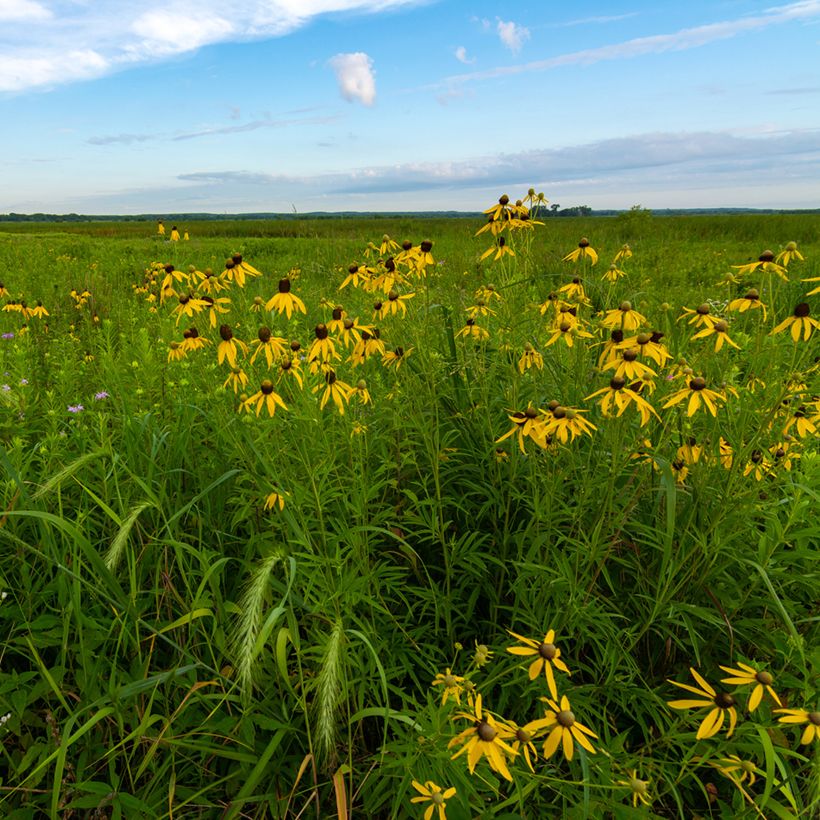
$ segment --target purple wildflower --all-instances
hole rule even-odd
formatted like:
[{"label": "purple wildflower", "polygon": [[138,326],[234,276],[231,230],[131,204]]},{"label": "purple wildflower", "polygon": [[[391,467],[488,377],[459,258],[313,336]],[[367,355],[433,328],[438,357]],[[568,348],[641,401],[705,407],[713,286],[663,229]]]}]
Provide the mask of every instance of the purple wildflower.
[{"label": "purple wildflower", "polygon": [[108,392],[104,391],[100,391],[95,394],[94,399],[97,401],[103,400],[108,398],[110,394]]},{"label": "purple wildflower", "polygon": [[80,404],[76,405],[68,405],[68,412],[75,414],[82,412],[84,410],[84,406]]},{"label": "purple wildflower", "polygon": [[1,338],[6,340],[11,339],[13,339],[15,335],[13,332],[4,332],[0,337]]},{"label": "purple wildflower", "polygon": [[7,392],[11,391],[11,386],[7,384],[3,384],[1,389],[2,389],[3,392]]}]

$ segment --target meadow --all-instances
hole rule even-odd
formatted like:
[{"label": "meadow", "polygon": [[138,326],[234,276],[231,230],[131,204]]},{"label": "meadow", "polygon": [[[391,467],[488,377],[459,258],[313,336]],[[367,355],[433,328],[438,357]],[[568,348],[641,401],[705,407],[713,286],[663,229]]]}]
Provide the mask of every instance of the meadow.
[{"label": "meadow", "polygon": [[820,542],[820,215],[657,217],[638,209],[614,218],[540,218],[543,203],[529,195],[521,206],[503,196],[481,220],[390,218],[180,223],[191,239],[171,242],[152,223],[0,224],[0,596],[0,814],[17,818],[449,818],[811,817],[820,813],[818,546]]}]

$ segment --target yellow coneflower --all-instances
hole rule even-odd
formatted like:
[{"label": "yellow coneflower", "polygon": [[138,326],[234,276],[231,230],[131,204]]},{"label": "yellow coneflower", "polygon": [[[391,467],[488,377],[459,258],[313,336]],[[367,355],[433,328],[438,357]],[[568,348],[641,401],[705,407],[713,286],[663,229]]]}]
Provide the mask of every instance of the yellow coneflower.
[{"label": "yellow coneflower", "polygon": [[613,262],[603,274],[601,278],[613,283],[619,279],[627,275],[626,271],[621,269]]},{"label": "yellow coneflower", "polygon": [[572,709],[568,698],[565,694],[561,699],[560,706],[555,699],[539,698],[548,704],[544,719],[534,721],[530,725],[537,729],[548,728],[552,727],[543,747],[543,757],[549,760],[561,744],[564,756],[570,762],[574,755],[575,741],[590,754],[595,754],[596,750],[592,745],[589,738],[598,739],[598,736],[587,727],[578,722]]},{"label": "yellow coneflower", "polygon": [[800,744],[807,745],[813,741],[820,741],[820,710],[810,711],[803,709],[780,708],[772,711],[783,716],[778,718],[779,722],[785,724],[806,724],[806,728],[801,737]]},{"label": "yellow coneflower", "polygon": [[337,305],[332,309],[331,316],[331,320],[326,323],[329,333],[340,334],[344,331],[345,325],[345,320],[347,317],[347,313],[341,305]]},{"label": "yellow coneflower", "polygon": [[493,284],[487,284],[479,287],[475,292],[475,297],[478,303],[479,301],[487,303],[494,299],[500,302],[502,298]]},{"label": "yellow coneflower", "polygon": [[745,685],[754,684],[754,688],[748,702],[748,709],[750,713],[755,711],[761,702],[765,690],[779,706],[783,705],[772,687],[773,681],[772,675],[764,670],[758,670],[746,664],[738,662],[739,669],[719,665],[723,671],[729,673],[732,677],[721,679],[722,683],[737,685]]},{"label": "yellow coneflower", "polygon": [[279,511],[284,510],[285,504],[285,495],[277,492],[271,492],[265,497],[264,510],[271,510],[278,507]]},{"label": "yellow coneflower", "polygon": [[752,475],[756,481],[761,481],[772,472],[772,466],[761,449],[754,449],[751,454],[749,462],[744,466],[744,476]]},{"label": "yellow coneflower", "polygon": [[478,297],[475,304],[466,308],[467,313],[469,318],[475,319],[480,316],[495,316],[496,312],[489,307],[484,299]]},{"label": "yellow coneflower", "polygon": [[207,268],[202,272],[201,277],[197,276],[198,272],[195,271],[192,275],[192,279],[198,279],[196,286],[198,290],[205,294],[209,294],[212,292],[217,293],[223,290],[227,290],[228,286],[224,284],[220,278],[214,274],[211,268]]},{"label": "yellow coneflower", "polygon": [[581,415],[587,411],[561,405],[558,401],[553,400],[548,405],[548,415],[544,419],[545,432],[547,436],[554,436],[560,443],[565,444],[569,441],[574,441],[576,437],[583,435],[591,436],[598,429]]},{"label": "yellow coneflower", "polygon": [[286,341],[284,338],[273,336],[270,329],[266,326],[263,326],[258,329],[257,339],[253,340],[252,344],[255,348],[250,360],[251,366],[260,354],[264,352],[268,368],[272,367],[274,360],[284,356],[286,349],[285,345]]},{"label": "yellow coneflower", "polygon": [[237,367],[237,361],[238,351],[242,351],[243,355],[247,355],[248,351],[247,345],[242,341],[234,337],[231,327],[223,323],[220,327],[219,332],[221,340],[217,348],[218,362],[220,364],[226,360],[231,367]]},{"label": "yellow coneflower", "polygon": [[279,370],[278,381],[288,378],[293,379],[301,390],[303,387],[303,377],[300,368],[299,360],[285,354],[279,363]]},{"label": "yellow coneflower", "polygon": [[[618,349],[625,349],[637,347],[639,356],[649,358],[656,362],[660,367],[664,367],[672,357],[665,345],[661,343],[661,339],[666,335],[662,332],[656,330],[651,332],[643,332],[631,337],[625,338],[617,345]],[[616,331],[613,331],[613,338]]]},{"label": "yellow coneflower", "polygon": [[579,261],[589,259],[592,265],[596,264],[598,260],[598,254],[590,245],[589,241],[586,237],[582,237],[579,241],[577,248],[566,255],[561,261],[569,261],[575,263]]},{"label": "yellow coneflower", "polygon": [[541,447],[546,447],[546,429],[542,416],[544,412],[530,406],[524,411],[516,411],[508,414],[509,420],[513,423],[513,427],[506,433],[494,442],[497,444],[517,434],[519,450],[526,455],[524,440],[528,437]]},{"label": "yellow coneflower", "polygon": [[741,312],[741,313],[752,310],[762,310],[764,322],[767,316],[766,305],[760,299],[759,292],[753,288],[747,291],[743,297],[739,297],[730,301],[727,306],[727,310]]},{"label": "yellow coneflower", "polygon": [[791,241],[786,244],[785,249],[780,252],[775,259],[775,263],[784,267],[787,269],[793,258],[804,262],[804,256],[798,251],[796,242]]},{"label": "yellow coneflower", "polygon": [[786,435],[794,428],[794,432],[801,438],[809,436],[814,436],[818,434],[818,429],[817,424],[820,424],[820,414],[810,415],[805,405],[800,405],[792,414],[783,429],[783,434]]},{"label": "yellow coneflower", "polygon": [[247,386],[249,382],[248,375],[238,366],[236,366],[231,368],[228,376],[223,385],[226,390],[230,386],[236,395]]},{"label": "yellow coneflower", "polygon": [[[772,445],[769,449],[773,464],[776,468],[782,468],[788,471],[791,470],[795,462],[801,458],[801,454],[794,449],[793,442],[786,440]],[[790,436],[785,436],[786,439],[790,439]]]},{"label": "yellow coneflower", "polygon": [[539,721],[535,720],[528,723],[523,726],[519,726],[510,720],[507,725],[514,733],[510,746],[519,755],[523,756],[530,771],[534,773],[533,759],[537,759],[537,751],[534,742],[541,733]]},{"label": "yellow coneflower", "polygon": [[242,254],[236,253],[230,259],[226,260],[225,268],[222,274],[223,278],[229,281],[234,280],[239,287],[245,287],[245,276],[255,277],[259,277],[263,274],[252,266],[243,258]]},{"label": "yellow coneflower", "polygon": [[575,337],[580,338],[593,338],[592,334],[585,330],[577,318],[573,320],[564,317],[560,322],[552,331],[551,335],[545,344],[545,347],[549,347],[560,339],[569,347],[573,347]]},{"label": "yellow coneflower", "polygon": [[504,236],[498,236],[494,245],[492,245],[480,256],[479,261],[481,261],[494,254],[493,261],[498,261],[506,255],[513,257],[515,257],[515,253]]},{"label": "yellow coneflower", "polygon": [[336,352],[334,342],[329,337],[327,325],[320,323],[314,327],[314,340],[308,352],[308,361],[312,364],[319,362],[326,362],[335,360],[340,357]]},{"label": "yellow coneflower", "polygon": [[210,328],[216,328],[218,321],[218,316],[228,314],[231,301],[229,297],[213,297],[209,295],[203,295],[199,298],[204,304],[204,309],[208,311],[209,321]]},{"label": "yellow coneflower", "polygon": [[446,705],[447,701],[451,698],[461,705],[460,698],[465,689],[464,683],[466,679],[462,676],[458,676],[452,673],[451,669],[447,668],[444,673],[438,673],[431,684],[434,686],[442,686],[442,698],[441,705]]},{"label": "yellow coneflower", "polygon": [[695,669],[690,667],[690,671],[700,688],[672,681],[668,682],[698,696],[698,699],[686,699],[667,702],[673,709],[706,708],[711,709],[699,726],[696,737],[698,740],[711,737],[719,733],[722,728],[727,714],[729,719],[727,737],[732,736],[737,720],[736,700],[733,696],[725,692],[718,693]]},{"label": "yellow coneflower", "polygon": [[[352,319],[346,316],[342,321],[341,328],[338,332],[339,338],[346,348],[356,344],[360,341],[362,332],[372,333],[373,329],[371,325],[361,325],[358,318]],[[332,322],[328,324],[329,330]]]},{"label": "yellow coneflower", "polygon": [[717,415],[717,401],[727,401],[724,395],[706,387],[706,380],[699,376],[689,380],[687,387],[673,393],[662,407],[666,409],[687,400],[687,416],[691,417],[703,404],[713,417]]},{"label": "yellow coneflower", "polygon": [[193,326],[183,332],[183,341],[181,346],[185,349],[186,353],[193,352],[204,348],[213,343],[208,339],[200,336],[197,328]]},{"label": "yellow coneflower", "polygon": [[165,275],[160,286],[160,290],[164,291],[169,288],[173,289],[175,282],[184,282],[187,284],[189,281],[189,276],[183,271],[176,269],[174,265],[169,263],[169,264],[163,266],[163,268]]},{"label": "yellow coneflower", "polygon": [[719,448],[718,455],[722,466],[726,469],[731,469],[734,459],[734,454],[733,449],[729,443],[721,436],[719,440]]},{"label": "yellow coneflower", "polygon": [[536,679],[543,672],[547,682],[550,693],[554,700],[558,698],[554,674],[552,666],[568,675],[572,674],[561,658],[561,651],[555,644],[555,631],[550,629],[545,635],[542,641],[525,637],[511,631],[507,630],[511,636],[525,645],[507,647],[507,652],[517,656],[527,657],[536,656],[528,668],[528,676],[531,681]]},{"label": "yellow coneflower", "polygon": [[618,308],[607,311],[604,318],[601,322],[602,326],[609,329],[618,328],[624,331],[631,331],[636,330],[646,323],[646,318],[641,314],[633,309],[631,302],[626,300],[621,302]]},{"label": "yellow coneflower", "polygon": [[620,358],[616,357],[613,358],[603,366],[602,370],[615,369],[614,376],[623,378],[629,380],[641,379],[645,376],[657,376],[657,372],[638,361],[639,349],[637,346],[623,349]]},{"label": "yellow coneflower", "polygon": [[332,399],[340,414],[344,416],[345,410],[345,405],[349,400],[352,390],[351,386],[338,379],[334,370],[328,365],[322,366],[323,378],[325,383],[324,388],[320,384],[313,388],[313,393],[323,390],[320,402],[320,410],[324,409],[330,399]]},{"label": "yellow coneflower", "polygon": [[306,313],[305,305],[301,299],[291,292],[291,280],[288,278],[279,279],[278,288],[278,292],[266,302],[265,309],[269,311],[277,310],[280,315],[284,312],[289,320],[291,317],[294,309],[304,314]]},{"label": "yellow coneflower", "polygon": [[489,331],[479,326],[473,318],[468,318],[465,323],[464,327],[455,334],[456,337],[467,337],[481,341],[487,340],[489,337]]},{"label": "yellow coneflower", "polygon": [[29,309],[30,315],[35,317],[39,319],[46,317],[50,315],[39,299],[34,308]]},{"label": "yellow coneflower", "polygon": [[183,316],[191,318],[196,314],[209,307],[209,303],[195,297],[190,294],[183,293],[178,296],[178,304],[171,313],[176,316],[176,324],[178,325],[180,320]]},{"label": "yellow coneflower", "polygon": [[728,336],[728,324],[724,319],[720,319],[710,326],[704,327],[704,329],[695,334],[692,338],[694,340],[706,338],[714,334],[715,338],[715,344],[714,351],[718,352],[722,349],[724,342],[734,348],[739,350],[741,348]]},{"label": "yellow coneflower", "polygon": [[731,755],[714,761],[709,761],[709,765],[722,775],[733,781],[736,785],[747,782],[749,786],[753,786],[756,781],[756,775],[762,773],[752,760],[742,760],[738,755]]},{"label": "yellow coneflower", "polygon": [[512,783],[506,757],[515,757],[516,753],[507,742],[515,735],[505,724],[495,719],[493,715],[483,709],[482,696],[478,694],[471,713],[458,713],[454,718],[470,720],[473,725],[452,739],[448,744],[448,748],[461,744],[462,748],[453,755],[452,760],[466,753],[470,774],[474,773],[475,767],[482,757],[486,757],[491,768]]},{"label": "yellow coneflower", "polygon": [[409,348],[405,349],[399,345],[392,351],[387,351],[382,357],[382,364],[386,367],[393,367],[398,370],[401,365],[411,353],[414,348]]},{"label": "yellow coneflower", "polygon": [[688,317],[688,324],[697,327],[712,327],[720,318],[711,314],[711,307],[708,303],[704,302],[695,309],[690,309],[686,307],[682,307],[683,313],[678,317],[677,321]]},{"label": "yellow coneflower", "polygon": [[518,368],[521,375],[527,370],[533,367],[539,370],[543,369],[543,357],[531,343],[526,343],[524,347],[524,351],[518,362]]},{"label": "yellow coneflower", "polygon": [[609,385],[586,397],[584,401],[588,401],[598,396],[602,396],[599,404],[602,414],[606,417],[612,415],[612,410],[617,410],[616,417],[620,417],[630,405],[633,405],[640,415],[642,428],[648,423],[652,415],[659,417],[652,405],[637,392],[628,387],[624,378],[615,376],[611,379]]},{"label": "yellow coneflower", "polygon": [[[1,280],[0,283],[0,298],[4,298],[9,296],[9,293],[4,284]],[[72,291],[72,295],[75,294],[75,291]]]},{"label": "yellow coneflower", "polygon": [[382,257],[399,249],[400,247],[399,243],[394,240],[388,235],[384,234],[381,242],[378,248],[370,242],[370,247],[378,251],[378,255]]},{"label": "yellow coneflower", "polygon": [[356,366],[362,365],[366,359],[374,355],[385,355],[385,347],[383,342],[380,338],[380,333],[378,327],[371,327],[367,329],[359,327],[359,340],[355,344],[349,360]]},{"label": "yellow coneflower", "polygon": [[792,315],[779,324],[771,331],[770,335],[777,334],[789,328],[792,339],[796,343],[800,340],[801,332],[804,341],[808,341],[810,337],[815,329],[820,329],[820,322],[809,315],[810,311],[808,303],[802,302],[796,306]]},{"label": "yellow coneflower", "polygon": [[263,407],[267,410],[269,417],[273,417],[277,406],[287,411],[287,407],[281,397],[275,392],[273,383],[270,380],[266,379],[261,382],[259,391],[248,398],[240,405],[240,410],[245,410],[249,412],[254,408],[257,417],[259,416]]},{"label": "yellow coneflower", "polygon": [[642,780],[637,777],[637,770],[633,769],[630,773],[630,780],[618,780],[616,785],[621,785],[629,788],[631,792],[633,807],[637,808],[639,802],[646,806],[651,805],[651,799],[649,795],[649,784],[651,780]]},{"label": "yellow coneflower", "polygon": [[186,351],[181,342],[173,341],[169,343],[169,351],[167,360],[168,362],[175,361],[180,361],[186,357]]},{"label": "yellow coneflower", "polygon": [[616,254],[613,261],[617,263],[623,259],[627,259],[632,257],[633,253],[629,244],[624,244],[621,248]]},{"label": "yellow coneflower", "polygon": [[[508,221],[513,218],[515,214],[515,210],[514,206],[510,205],[510,200],[508,195],[505,194],[498,198],[498,203],[491,206],[482,212],[488,217],[488,222],[501,222]],[[482,228],[479,233],[486,229]]]},{"label": "yellow coneflower", "polygon": [[744,265],[731,266],[738,271],[738,275],[743,275],[754,272],[759,269],[764,272],[775,273],[784,281],[788,281],[786,270],[774,261],[774,253],[770,250],[765,250],[758,258],[758,260]]},{"label": "yellow coneflower", "polygon": [[354,264],[348,266],[348,274],[340,286],[339,290],[343,289],[349,284],[357,288],[368,283],[371,279],[373,271],[365,265]]},{"label": "yellow coneflower", "polygon": [[559,288],[558,293],[565,295],[567,299],[573,299],[579,302],[587,302],[587,297],[582,280],[578,277],[574,277],[570,282]]},{"label": "yellow coneflower", "polygon": [[420,796],[411,798],[411,803],[422,803],[429,802],[429,805],[425,811],[423,816],[423,820],[432,820],[434,813],[438,810],[438,820],[446,820],[446,801],[453,797],[456,793],[456,788],[454,787],[443,789],[437,785],[432,781],[427,781],[423,784],[413,780],[412,785],[414,789],[419,792]]}]

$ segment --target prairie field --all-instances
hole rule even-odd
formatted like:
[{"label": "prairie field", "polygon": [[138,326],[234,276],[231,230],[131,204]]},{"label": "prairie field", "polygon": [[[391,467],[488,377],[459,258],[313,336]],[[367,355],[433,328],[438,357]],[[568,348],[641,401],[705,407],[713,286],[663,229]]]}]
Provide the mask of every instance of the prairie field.
[{"label": "prairie field", "polygon": [[550,217],[531,193],[520,205],[503,197],[480,218],[351,218],[177,223],[188,240],[171,241],[154,222],[0,223],[0,741],[0,815],[17,818],[480,818],[607,817],[800,818],[820,815],[820,568],[820,214],[659,217],[639,208],[612,218]]}]

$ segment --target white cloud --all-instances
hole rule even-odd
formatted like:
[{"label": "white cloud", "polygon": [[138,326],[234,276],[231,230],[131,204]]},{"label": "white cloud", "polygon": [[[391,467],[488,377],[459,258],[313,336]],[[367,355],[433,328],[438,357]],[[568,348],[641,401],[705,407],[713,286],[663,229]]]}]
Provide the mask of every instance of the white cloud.
[{"label": "white cloud", "polygon": [[69,51],[69,52],[51,57],[17,57],[0,53],[0,91],[18,91],[34,86],[41,86],[83,80],[98,76],[104,73],[108,67],[107,60],[94,50]]},{"label": "white cloud", "polygon": [[50,11],[39,3],[28,0],[0,0],[0,22],[25,21],[40,21],[49,19],[52,15]]},{"label": "white cloud", "polygon": [[214,42],[218,42],[233,34],[233,25],[224,18],[202,14],[191,16],[164,10],[154,10],[145,13],[134,21],[131,29],[144,41],[135,48],[140,51],[140,46],[156,53],[172,53],[189,51]]},{"label": "white cloud", "polygon": [[600,47],[573,52],[547,59],[511,66],[504,66],[445,78],[441,83],[430,88],[449,86],[454,82],[474,81],[548,70],[556,67],[575,64],[588,65],[610,60],[627,59],[644,55],[687,50],[734,37],[743,33],[764,29],[770,26],[793,21],[806,21],[820,17],[820,0],[801,0],[784,6],[773,7],[758,15],[678,30],[673,33],[648,36]]},{"label": "white cloud", "polygon": [[[45,4],[29,0],[0,0],[0,92],[20,91],[31,88],[48,88],[61,84],[102,76],[113,71],[190,52],[207,45],[225,42],[240,43],[285,35],[305,25],[318,15],[334,13],[378,13],[399,7],[416,5],[420,0],[141,0],[140,4],[129,0],[67,0]],[[365,81],[359,92],[353,91],[353,97],[365,101],[370,93]]]},{"label": "white cloud", "polygon": [[472,59],[467,56],[467,49],[463,46],[458,46],[455,50],[454,55],[458,61],[464,64],[471,64],[475,62],[474,58]]},{"label": "white cloud", "polygon": [[502,42],[513,54],[517,54],[521,49],[525,41],[530,38],[530,33],[529,29],[512,21],[507,22],[497,19],[497,32]]},{"label": "white cloud", "polygon": [[339,53],[329,60],[329,64],[335,72],[341,94],[349,103],[357,100],[366,106],[372,106],[375,100],[376,92],[375,81],[371,58],[366,53],[360,52],[353,53]]}]

